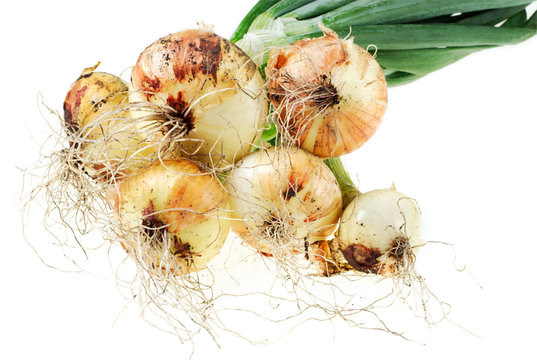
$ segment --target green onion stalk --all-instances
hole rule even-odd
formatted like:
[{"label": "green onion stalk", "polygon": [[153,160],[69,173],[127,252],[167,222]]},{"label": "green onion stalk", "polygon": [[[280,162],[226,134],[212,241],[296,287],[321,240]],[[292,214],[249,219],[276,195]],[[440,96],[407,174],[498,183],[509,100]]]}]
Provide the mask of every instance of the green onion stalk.
[{"label": "green onion stalk", "polygon": [[[373,52],[385,75],[388,86],[397,86],[412,82],[478,51],[505,45],[512,45],[526,40],[537,34],[537,12],[531,13],[529,6],[533,2],[526,0],[259,0],[239,24],[231,39],[255,60],[262,69],[266,64],[271,48],[290,44],[302,39],[323,36],[319,23],[333,30],[342,38],[352,36],[357,44]],[[337,177],[345,197],[358,193],[338,157],[324,160]],[[275,143],[277,135],[273,123],[263,135],[263,141]]]},{"label": "green onion stalk", "polygon": [[304,38],[323,36],[322,32],[318,25],[320,21],[327,27],[337,32],[340,37],[353,36],[357,44],[364,48],[374,44],[377,60],[384,70],[389,87],[411,82],[477,51],[493,47],[519,43],[537,34],[537,14],[529,16],[527,7],[533,2],[526,0],[279,0],[260,0],[251,10],[239,25],[231,39],[262,66],[266,63],[271,48],[292,43]]}]

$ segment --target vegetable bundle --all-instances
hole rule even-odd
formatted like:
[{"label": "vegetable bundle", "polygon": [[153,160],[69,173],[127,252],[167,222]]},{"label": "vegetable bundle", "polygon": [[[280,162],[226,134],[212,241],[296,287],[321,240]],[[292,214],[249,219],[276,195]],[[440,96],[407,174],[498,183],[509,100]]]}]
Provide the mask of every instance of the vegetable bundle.
[{"label": "vegetable bundle", "polygon": [[[376,131],[386,110],[388,86],[412,81],[473,52],[493,46],[516,43],[536,34],[536,16],[527,17],[524,1],[466,1],[461,4],[443,1],[354,1],[332,0],[302,1],[261,1],[251,10],[230,41],[215,34],[207,24],[160,38],[143,50],[132,69],[130,82],[111,74],[96,71],[98,65],[85,69],[72,85],[64,101],[60,151],[53,157],[48,178],[42,187],[50,207],[59,212],[60,224],[83,235],[88,232],[88,224],[99,222],[107,240],[120,246],[135,264],[142,294],[147,302],[164,311],[159,300],[163,294],[173,294],[172,306],[184,310],[188,319],[212,334],[208,312],[212,308],[211,285],[203,281],[232,231],[241,237],[245,246],[265,259],[270,258],[298,288],[306,278],[321,282],[339,276],[385,276],[407,284],[418,280],[420,292],[427,291],[414,267],[415,255],[422,245],[420,212],[415,200],[391,188],[361,193],[347,174],[339,157],[359,149]],[[355,309],[340,310],[340,305],[320,302],[315,305],[328,315],[360,312]],[[187,333],[187,340],[193,333],[179,320],[170,316],[174,325]],[[344,304],[350,302],[343,288]]]}]

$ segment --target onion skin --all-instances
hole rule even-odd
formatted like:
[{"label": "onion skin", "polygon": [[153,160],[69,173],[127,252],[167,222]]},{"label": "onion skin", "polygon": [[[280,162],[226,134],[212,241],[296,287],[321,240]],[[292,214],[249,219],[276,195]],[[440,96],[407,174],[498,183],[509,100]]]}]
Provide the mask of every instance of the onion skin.
[{"label": "onion skin", "polygon": [[102,183],[112,183],[128,175],[135,173],[148,166],[155,161],[158,156],[159,147],[149,144],[141,129],[144,123],[133,118],[133,113],[129,110],[130,92],[128,84],[118,77],[108,73],[94,71],[98,65],[85,69],[80,76],[69,89],[63,105],[65,127],[70,146],[68,162],[83,170],[85,174]]},{"label": "onion skin", "polygon": [[333,276],[348,271],[354,270],[354,268],[349,265],[337,247],[337,242],[334,240],[323,240],[312,244],[309,259],[315,265],[318,270],[317,275],[328,277]]},{"label": "onion skin", "polygon": [[[67,94],[63,104],[65,125],[68,131],[75,133],[87,127],[100,116],[109,112],[112,112],[122,105],[128,102],[129,90],[128,84],[118,77],[114,75],[102,72],[93,72],[96,66],[84,70],[80,76],[71,86]],[[95,139],[102,136],[102,130],[97,128],[83,136],[88,139]]]},{"label": "onion skin", "polygon": [[275,48],[271,51],[266,69],[267,85],[270,100],[279,114],[279,126],[282,133],[288,132],[292,142],[312,153],[323,158],[343,155],[352,152],[364,144],[376,131],[385,112],[387,104],[387,84],[381,68],[370,53],[353,43],[352,39],[340,40],[335,33],[325,28],[325,36],[313,39],[302,40],[284,48]]},{"label": "onion skin", "polygon": [[[146,233],[165,229],[170,239],[169,249],[153,254],[150,245],[147,251],[147,260],[154,267],[162,266],[161,262],[164,257],[173,255],[176,259],[171,261],[178,272],[187,272],[200,270],[219,252],[226,238],[230,228],[229,220],[225,219],[225,212],[228,207],[228,195],[216,177],[206,173],[196,164],[186,159],[176,159],[156,163],[142,173],[129,177],[119,185],[114,197],[115,209],[124,228],[133,231],[141,230]],[[135,249],[139,245],[135,242],[127,240],[125,247]]]},{"label": "onion skin", "polygon": [[249,244],[265,255],[270,255],[282,245],[271,234],[279,230],[270,227],[282,222],[289,227],[287,232],[283,237],[293,252],[308,252],[310,244],[325,239],[334,233],[341,213],[341,194],[336,179],[321,159],[300,149],[295,148],[285,149],[274,148],[260,150],[247,156],[232,172],[226,180],[227,187],[231,193],[230,201],[233,217],[238,220],[232,222],[232,230],[239,235]]},{"label": "onion skin", "polygon": [[228,167],[248,153],[257,142],[265,124],[267,112],[267,100],[260,94],[264,84],[256,66],[246,54],[231,42],[211,32],[203,30],[185,30],[165,37],[153,43],[141,53],[131,75],[134,88],[144,94],[147,101],[169,106],[173,116],[187,127],[187,138],[193,141],[184,141],[180,144],[186,152],[195,153],[194,159],[222,168]]},{"label": "onion skin", "polygon": [[392,188],[367,192],[358,196],[347,206],[342,215],[337,237],[337,244],[349,265],[360,272],[391,276],[404,275],[411,271],[414,263],[414,256],[419,247],[423,245],[421,236],[422,224],[421,215],[417,202]]}]

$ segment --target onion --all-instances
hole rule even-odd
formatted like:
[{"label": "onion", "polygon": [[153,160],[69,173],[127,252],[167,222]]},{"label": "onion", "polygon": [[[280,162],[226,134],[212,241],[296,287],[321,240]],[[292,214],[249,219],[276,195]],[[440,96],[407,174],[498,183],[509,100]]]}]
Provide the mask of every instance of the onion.
[{"label": "onion", "polygon": [[228,196],[217,178],[204,172],[197,164],[185,159],[159,161],[142,173],[128,177],[118,185],[117,190],[112,192],[113,200],[123,233],[121,237],[125,239],[122,244],[135,257],[153,268],[166,270],[176,273],[181,273],[200,270],[219,252],[224,243],[230,228],[230,221],[225,217],[228,205]]},{"label": "onion", "polygon": [[337,237],[337,243],[347,262],[356,270],[367,273],[372,273],[390,276],[402,276],[411,272],[414,264],[414,256],[418,248],[423,245],[421,234],[422,226],[421,215],[417,202],[392,188],[376,190],[364,193],[358,196],[347,206],[342,215]]},{"label": "onion", "polygon": [[231,42],[209,31],[201,30],[186,30],[166,36],[153,43],[142,52],[132,72],[132,85],[142,96],[142,100],[169,108],[168,117],[174,119],[184,131],[179,135],[187,140],[179,142],[181,150],[192,158],[218,168],[227,168],[247,154],[258,141],[265,124],[268,105],[262,91],[263,81],[256,66],[246,54]]},{"label": "onion", "polygon": [[341,211],[341,194],[336,179],[321,159],[298,148],[284,149],[273,147],[268,149],[260,150],[245,157],[239,165],[233,169],[226,181],[227,187],[230,191],[230,204],[233,216],[232,229],[249,244],[265,255],[287,255],[291,252],[305,252],[306,257],[312,243],[328,238],[335,231]]},{"label": "onion", "polygon": [[[66,96],[63,107],[64,109],[64,119],[68,130],[72,132],[76,132],[90,124],[102,114],[114,110],[128,99],[128,84],[115,75],[101,72],[94,72],[99,64],[92,67],[84,69],[79,77],[70,88]],[[102,132],[97,128],[87,134],[87,139],[93,139],[102,136]]]},{"label": "onion", "polygon": [[65,127],[70,146],[69,152],[66,161],[76,164],[93,178],[105,182],[119,179],[124,176],[150,164],[154,159],[155,148],[149,145],[146,138],[142,136],[140,129],[144,125],[133,118],[133,114],[129,109],[129,86],[120,78],[114,75],[102,72],[94,72],[98,64],[84,70],[80,76],[69,89],[63,105]]},{"label": "onion", "polygon": [[374,134],[380,123],[387,105],[387,85],[381,67],[369,53],[354,43],[352,38],[344,40],[338,39],[337,34],[321,25],[325,35],[319,38],[302,40],[284,48],[275,48],[271,51],[266,69],[267,83],[270,100],[279,115],[276,122],[283,137],[304,149],[320,157],[333,157],[349,153],[360,147]]}]

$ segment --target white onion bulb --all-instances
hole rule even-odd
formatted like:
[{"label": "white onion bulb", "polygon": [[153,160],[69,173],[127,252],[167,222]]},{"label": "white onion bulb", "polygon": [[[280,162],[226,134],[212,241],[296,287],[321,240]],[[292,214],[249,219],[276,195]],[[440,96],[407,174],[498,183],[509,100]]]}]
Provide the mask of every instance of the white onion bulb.
[{"label": "white onion bulb", "polygon": [[163,37],[152,44],[142,52],[132,72],[132,86],[143,95],[145,101],[168,107],[168,118],[176,119],[177,127],[182,129],[180,145],[181,150],[192,158],[217,168],[227,168],[247,154],[258,141],[265,124],[268,109],[267,101],[263,93],[263,80],[256,66],[246,54],[231,42],[211,32],[201,30],[186,30]]},{"label": "white onion bulb", "polygon": [[67,138],[70,144],[68,160],[93,178],[103,182],[112,182],[132,173],[151,164],[157,157],[157,147],[151,146],[142,130],[144,123],[135,119],[129,105],[130,93],[128,84],[118,77],[108,73],[94,71],[99,64],[93,67],[85,69],[77,80],[71,85],[64,102],[64,119]]},{"label": "white onion bulb", "polygon": [[233,231],[242,236],[245,241],[266,255],[277,255],[274,253],[304,252],[308,254],[310,244],[327,238],[332,235],[336,228],[341,211],[342,202],[340,189],[334,176],[321,159],[300,149],[294,148],[274,148],[260,150],[245,157],[233,170],[226,180],[226,185],[230,192],[230,204],[235,220],[232,224]]},{"label": "white onion bulb", "polygon": [[322,26],[325,36],[317,38],[301,40],[284,48],[275,48],[271,51],[266,70],[267,86],[270,99],[279,115],[276,122],[283,137],[292,143],[320,157],[332,157],[350,153],[365,143],[376,131],[384,114],[387,104],[387,84],[381,68],[372,55],[354,43],[352,38],[342,40],[338,38],[336,33]]},{"label": "white onion bulb", "polygon": [[386,275],[397,275],[406,273],[414,264],[414,256],[418,248],[423,244],[421,235],[422,223],[420,211],[415,200],[397,191],[393,188],[365,192],[358,196],[347,206],[342,215],[337,237],[338,245],[346,260],[353,268],[362,272]]},{"label": "white onion bulb", "polygon": [[180,273],[200,270],[220,251],[229,232],[230,222],[227,218],[228,196],[224,188],[216,177],[201,170],[197,164],[185,159],[158,162],[143,172],[126,178],[112,194],[124,238],[122,242],[129,253],[154,268]]}]

